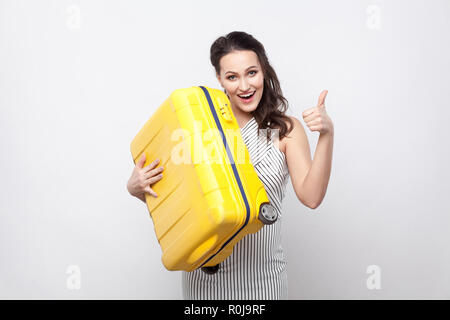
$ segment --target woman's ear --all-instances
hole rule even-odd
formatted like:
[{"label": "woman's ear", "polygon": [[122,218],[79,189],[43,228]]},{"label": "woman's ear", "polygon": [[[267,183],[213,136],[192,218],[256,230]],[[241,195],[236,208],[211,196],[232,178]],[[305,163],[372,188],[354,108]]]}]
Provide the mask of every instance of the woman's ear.
[{"label": "woman's ear", "polygon": [[222,83],[221,78],[219,74],[216,74],[217,79],[219,82],[222,88],[224,88]]}]

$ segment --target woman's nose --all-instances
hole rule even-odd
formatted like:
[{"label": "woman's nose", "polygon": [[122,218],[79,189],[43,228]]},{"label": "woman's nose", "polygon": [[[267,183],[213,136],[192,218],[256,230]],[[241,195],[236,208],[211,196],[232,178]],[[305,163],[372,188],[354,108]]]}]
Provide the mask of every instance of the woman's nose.
[{"label": "woman's nose", "polygon": [[244,79],[242,79],[239,84],[239,89],[241,92],[245,92],[249,90],[248,82]]}]

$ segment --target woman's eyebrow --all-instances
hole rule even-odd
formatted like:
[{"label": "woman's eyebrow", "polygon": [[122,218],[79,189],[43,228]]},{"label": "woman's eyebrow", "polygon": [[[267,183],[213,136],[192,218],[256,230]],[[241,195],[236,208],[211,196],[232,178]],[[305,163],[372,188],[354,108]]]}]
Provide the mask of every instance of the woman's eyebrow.
[{"label": "woman's eyebrow", "polygon": [[[231,73],[237,73],[233,71],[228,71],[224,74]],[[247,68],[246,71],[251,68],[254,67],[258,67],[256,66],[251,66]]]}]

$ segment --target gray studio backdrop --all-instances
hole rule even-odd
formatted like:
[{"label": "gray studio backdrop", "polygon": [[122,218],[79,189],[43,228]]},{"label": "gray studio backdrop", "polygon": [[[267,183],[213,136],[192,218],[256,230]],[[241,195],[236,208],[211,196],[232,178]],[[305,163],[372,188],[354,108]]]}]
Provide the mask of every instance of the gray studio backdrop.
[{"label": "gray studio backdrop", "polygon": [[332,172],[326,196],[319,208],[312,210],[298,202],[289,179],[283,206],[283,244],[288,263],[289,299],[450,299],[450,251],[448,185],[449,178],[450,92],[449,1],[233,1],[4,1],[0,3],[0,178],[0,299],[182,299],[181,273],[166,271],[160,261],[161,252],[153,230],[153,224],[144,204],[127,193],[126,184],[133,167],[129,145],[134,136],[154,111],[174,89],[200,85],[220,88],[209,60],[209,46],[219,36],[235,30],[250,32],[264,44],[290,105],[288,113],[301,120],[307,132],[313,156],[319,134],[310,132],[301,117],[303,110],[315,106],[321,90],[328,89],[327,110],[335,125],[335,136]]}]

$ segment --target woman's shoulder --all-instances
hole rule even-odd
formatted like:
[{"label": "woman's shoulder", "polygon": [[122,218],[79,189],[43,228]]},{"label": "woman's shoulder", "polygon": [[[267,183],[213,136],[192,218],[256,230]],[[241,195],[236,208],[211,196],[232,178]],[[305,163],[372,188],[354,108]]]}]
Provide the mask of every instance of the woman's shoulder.
[{"label": "woman's shoulder", "polygon": [[291,130],[291,123],[286,118],[285,122],[287,126],[288,130],[286,131],[288,132],[284,137],[280,139],[279,143],[279,147],[282,152],[286,154],[286,148],[288,141],[292,141],[295,136],[298,136],[299,132],[301,133],[302,129],[304,131],[303,125],[301,123],[299,119],[295,117],[290,115],[286,115],[291,121],[293,125]]}]

